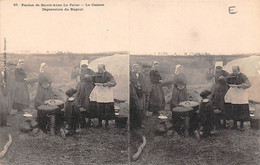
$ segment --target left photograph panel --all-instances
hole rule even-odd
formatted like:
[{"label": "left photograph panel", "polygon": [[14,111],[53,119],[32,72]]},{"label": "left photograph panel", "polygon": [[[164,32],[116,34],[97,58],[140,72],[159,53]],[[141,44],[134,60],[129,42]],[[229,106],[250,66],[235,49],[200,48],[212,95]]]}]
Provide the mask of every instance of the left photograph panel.
[{"label": "left photograph panel", "polygon": [[[128,164],[129,110],[129,54],[127,49],[128,45],[128,30],[127,11],[121,10],[121,17],[116,14],[114,9],[125,6],[127,4],[98,1],[100,5],[92,5],[87,1],[73,1],[74,6],[69,11],[65,10],[71,3],[70,1],[56,2],[45,2],[27,1],[22,3],[2,0],[0,4],[0,27],[1,50],[0,59],[0,117],[1,126],[0,131],[0,164]],[[51,10],[58,7],[60,10]]]}]

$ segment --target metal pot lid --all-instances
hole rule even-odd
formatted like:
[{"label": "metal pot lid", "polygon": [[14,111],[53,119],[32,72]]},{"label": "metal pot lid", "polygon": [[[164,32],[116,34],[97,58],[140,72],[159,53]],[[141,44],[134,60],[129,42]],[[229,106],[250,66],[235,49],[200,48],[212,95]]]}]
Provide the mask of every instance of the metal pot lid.
[{"label": "metal pot lid", "polygon": [[193,108],[189,107],[176,107],[171,110],[174,112],[189,112],[193,110]]},{"label": "metal pot lid", "polygon": [[181,102],[179,105],[183,107],[194,107],[199,106],[199,103],[194,101],[183,101],[185,102]]},{"label": "metal pot lid", "polygon": [[52,111],[60,108],[56,105],[42,105],[38,107],[38,111],[39,110]]},{"label": "metal pot lid", "polygon": [[44,102],[44,104],[51,105],[57,105],[57,106],[65,104],[64,103],[64,101],[55,99],[50,99],[52,100],[48,100]]}]

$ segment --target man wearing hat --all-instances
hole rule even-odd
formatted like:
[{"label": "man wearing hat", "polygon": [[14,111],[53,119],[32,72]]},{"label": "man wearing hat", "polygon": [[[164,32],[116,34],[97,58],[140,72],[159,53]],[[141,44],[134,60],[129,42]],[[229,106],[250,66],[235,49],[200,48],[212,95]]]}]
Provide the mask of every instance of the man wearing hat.
[{"label": "man wearing hat", "polygon": [[7,84],[4,79],[5,75],[3,74],[5,74],[4,70],[5,68],[3,63],[0,63],[0,126],[5,126],[9,125],[7,123],[8,104],[8,92],[6,92],[6,88]]},{"label": "man wearing hat", "polygon": [[141,72],[143,73],[143,77],[145,82],[144,84],[146,99],[146,104],[144,108],[144,111],[147,112],[150,98],[150,95],[152,90],[152,86],[149,74],[150,70],[151,72],[151,68],[152,66],[147,63],[140,64],[142,65],[142,70]]},{"label": "man wearing hat", "polygon": [[7,81],[6,79],[8,86],[7,84],[8,94],[8,110],[9,114],[12,109],[14,97],[15,82],[15,78],[14,71],[16,67],[16,63],[12,61],[7,61]]}]

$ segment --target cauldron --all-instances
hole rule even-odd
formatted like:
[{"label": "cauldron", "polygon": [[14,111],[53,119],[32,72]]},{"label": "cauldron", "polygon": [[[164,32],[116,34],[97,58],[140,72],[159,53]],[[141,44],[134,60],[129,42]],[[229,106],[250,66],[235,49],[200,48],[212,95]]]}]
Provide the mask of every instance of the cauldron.
[{"label": "cauldron", "polygon": [[172,120],[175,130],[178,134],[188,136],[188,135],[193,133],[198,127],[198,120],[196,112],[199,108],[199,104],[195,102],[194,102],[186,101],[188,102],[183,102],[179,104],[180,106],[172,109]]},{"label": "cauldron", "polygon": [[59,126],[63,124],[64,118],[64,111],[61,110],[64,108],[64,101],[55,99],[50,99],[52,100],[48,100],[43,103],[46,105],[56,106],[58,107],[58,111],[57,109],[55,116],[56,116],[56,125]]},{"label": "cauldron", "polygon": [[259,130],[260,128],[260,104],[257,104],[255,105],[256,107],[254,114],[255,115],[250,116],[250,127],[253,129]]},{"label": "cauldron", "polygon": [[42,105],[37,108],[38,109],[37,114],[37,120],[39,124],[39,128],[43,130],[45,132],[47,132],[50,127],[51,135],[53,135],[55,134],[56,121],[55,123],[55,116],[60,110],[58,106],[54,105]]}]

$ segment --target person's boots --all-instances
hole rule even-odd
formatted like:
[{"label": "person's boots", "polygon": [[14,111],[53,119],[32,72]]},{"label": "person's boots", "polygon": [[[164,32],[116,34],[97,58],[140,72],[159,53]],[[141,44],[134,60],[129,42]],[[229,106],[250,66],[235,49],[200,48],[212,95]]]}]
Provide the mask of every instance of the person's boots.
[{"label": "person's boots", "polygon": [[237,120],[234,120],[233,125],[234,126],[230,129],[234,130],[237,129]]},{"label": "person's boots", "polygon": [[98,119],[98,126],[99,128],[102,127],[102,120],[100,119]]},{"label": "person's boots", "polygon": [[242,121],[240,121],[240,131],[244,131],[244,122]]},{"label": "person's boots", "polygon": [[105,128],[108,128],[108,122],[110,121],[106,120],[105,123]]},{"label": "person's boots", "polygon": [[85,126],[90,127],[91,127],[91,118],[88,118],[87,125]]},{"label": "person's boots", "polygon": [[223,128],[226,129],[227,127],[227,123],[225,119],[223,121]]}]

